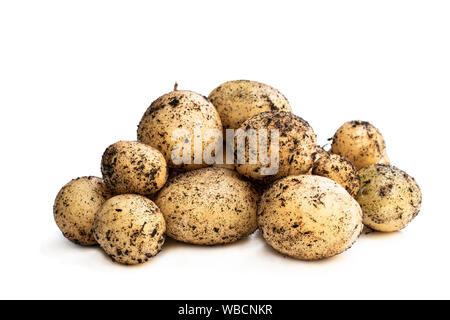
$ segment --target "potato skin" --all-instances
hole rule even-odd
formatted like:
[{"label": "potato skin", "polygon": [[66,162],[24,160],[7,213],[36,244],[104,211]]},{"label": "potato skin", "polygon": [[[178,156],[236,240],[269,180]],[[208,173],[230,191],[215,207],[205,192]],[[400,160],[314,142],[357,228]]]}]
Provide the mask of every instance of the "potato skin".
[{"label": "potato skin", "polygon": [[239,128],[244,121],[253,116],[262,112],[269,111],[284,111],[291,112],[291,107],[286,97],[277,90],[265,84],[253,81],[245,80],[237,80],[223,83],[212,91],[208,98],[217,109],[221,117],[224,129],[228,128],[235,129]]},{"label": "potato skin", "polygon": [[[205,132],[210,129],[214,129],[222,132],[223,129],[219,114],[214,106],[204,97],[196,93],[189,91],[173,91],[160,97],[153,102],[144,114],[138,127],[137,135],[140,142],[144,143],[160,150],[163,154],[169,167],[185,170],[192,170],[207,166],[207,163],[194,164],[194,127],[196,123],[202,124],[202,136],[205,136]],[[172,133],[178,129],[183,129],[188,131],[190,135],[191,149],[191,164],[182,164],[178,165],[172,162],[171,153],[174,148],[180,142],[172,140]],[[213,138],[202,142],[202,150],[215,140]]]},{"label": "potato skin", "polygon": [[279,168],[277,173],[273,175],[263,175],[261,169],[270,166],[261,164],[258,157],[258,162],[254,164],[249,163],[249,158],[248,145],[246,146],[247,150],[245,158],[245,163],[241,164],[237,163],[236,168],[239,173],[249,178],[265,182],[272,182],[279,178],[291,175],[296,175],[308,173],[313,164],[313,156],[316,151],[317,147],[316,135],[310,125],[303,119],[289,112],[279,111],[274,112],[265,112],[258,114],[244,122],[240,128],[245,131],[251,129],[257,130],[262,129],[267,129],[270,133],[270,130],[275,129],[279,130]]},{"label": "potato skin", "polygon": [[346,189],[348,193],[354,197],[357,195],[360,188],[360,180],[359,176],[358,171],[349,160],[341,156],[334,154],[328,154],[318,158],[318,160],[314,162],[312,173],[314,175],[322,176],[330,179],[338,183]]},{"label": "potato skin", "polygon": [[217,158],[216,161],[213,165],[213,167],[223,168],[231,170],[235,170],[236,168],[236,159],[235,154],[230,151],[228,155],[232,160],[233,158],[233,163],[228,164],[227,161],[227,147],[225,142],[222,149],[223,159],[222,164],[217,163]]},{"label": "potato skin", "polygon": [[316,150],[313,154],[313,161],[316,162],[323,157],[327,157],[331,154],[329,152],[325,151],[325,149],[323,147],[317,146]]},{"label": "potato skin", "polygon": [[350,160],[352,163],[358,170],[369,165],[379,163],[389,164],[389,160],[386,153],[386,147],[384,139],[379,130],[369,123],[364,121],[351,121],[342,125],[337,131],[333,137],[331,152],[335,154],[338,154]]},{"label": "potato skin", "polygon": [[318,176],[302,175],[300,176],[290,176],[279,180],[265,191],[261,199],[258,211],[258,225],[266,242],[276,250],[281,253],[297,259],[306,260],[317,260],[327,258],[341,253],[352,246],[363,230],[362,217],[362,211],[355,199],[350,196],[343,187],[330,179]]},{"label": "potato skin", "polygon": [[103,178],[108,188],[115,194],[139,194],[149,196],[156,193],[166,183],[168,176],[168,170],[166,162],[161,152],[154,148],[139,142],[131,141],[120,141],[108,147],[105,151],[102,158],[101,167]]},{"label": "potato skin", "polygon": [[65,237],[75,243],[86,246],[96,245],[97,243],[92,233],[94,218],[96,212],[111,195],[106,186],[101,178],[91,176],[78,178],[71,181],[60,190],[55,200],[53,210],[55,222]]},{"label": "potato skin", "polygon": [[364,215],[364,224],[374,230],[384,232],[391,232],[400,230],[406,227],[419,213],[422,200],[421,190],[415,180],[405,172],[393,166],[380,164],[376,164],[364,168],[359,171],[361,182],[361,188],[356,199],[362,208]]},{"label": "potato skin", "polygon": [[95,238],[106,254],[116,262],[129,265],[138,264],[146,262],[160,251],[165,241],[165,237],[166,225],[163,216],[157,206],[150,200],[142,196],[128,194],[113,197],[104,203],[101,209],[96,213],[94,223],[94,234]]},{"label": "potato skin", "polygon": [[159,192],[155,202],[161,210],[167,222],[167,235],[179,241],[201,245],[213,245],[231,243],[247,236],[255,231],[257,227],[256,217],[258,194],[250,183],[241,179],[237,172],[228,169],[211,167],[180,174],[168,181],[165,187]]}]

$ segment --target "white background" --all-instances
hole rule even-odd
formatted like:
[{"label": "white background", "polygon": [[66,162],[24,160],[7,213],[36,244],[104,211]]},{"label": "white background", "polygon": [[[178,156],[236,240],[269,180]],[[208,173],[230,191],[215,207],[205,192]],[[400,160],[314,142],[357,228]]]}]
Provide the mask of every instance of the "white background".
[{"label": "white background", "polygon": [[[222,298],[246,299],[379,298],[450,298],[449,202],[449,127],[448,112],[450,105],[450,3],[445,1],[213,1],[21,1],[1,1],[0,9],[0,127],[2,140],[0,185],[1,203],[0,298],[145,298],[149,299]],[[303,262],[283,257],[269,248],[257,233],[235,244],[219,247],[197,247],[168,241],[163,251],[147,264],[130,268],[114,264],[97,248],[81,248],[64,239],[53,221],[52,208],[54,198],[61,187],[74,177],[100,174],[100,157],[108,145],[119,140],[135,140],[137,124],[149,104],[159,96],[171,90],[175,81],[179,81],[179,88],[193,90],[205,95],[222,82],[237,79],[257,80],[275,86],[288,97],[295,112],[310,122],[323,144],[345,120],[365,119],[376,125],[384,135],[392,163],[414,176],[422,188],[424,199],[421,215],[403,232],[363,236],[348,252],[322,262]]]}]

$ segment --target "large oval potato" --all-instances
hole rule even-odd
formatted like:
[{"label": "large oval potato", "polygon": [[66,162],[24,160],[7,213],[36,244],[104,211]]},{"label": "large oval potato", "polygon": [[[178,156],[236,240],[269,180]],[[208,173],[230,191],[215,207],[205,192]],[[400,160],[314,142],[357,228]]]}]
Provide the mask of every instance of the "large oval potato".
[{"label": "large oval potato", "polygon": [[338,154],[350,160],[351,162],[358,170],[369,165],[378,163],[389,164],[389,159],[386,153],[386,148],[385,141],[379,130],[371,124],[365,121],[350,121],[341,126],[337,131],[333,137],[331,152],[335,154]]},{"label": "large oval potato", "polygon": [[[308,173],[312,167],[317,146],[316,136],[310,125],[303,119],[289,112],[278,111],[276,112],[263,112],[245,121],[240,128],[243,132],[248,134],[247,138],[242,140],[245,144],[240,146],[238,138],[236,138],[236,152],[240,149],[245,151],[245,156],[241,161],[237,152],[237,163],[236,168],[239,173],[249,178],[265,182],[271,182],[279,178],[287,176]],[[255,152],[250,151],[250,141],[259,141],[261,137],[260,130],[268,130],[268,142],[266,146],[261,149],[259,145]],[[275,130],[278,132],[279,140],[275,145],[276,149],[272,148],[272,144],[275,140],[270,131]],[[266,155],[268,159],[267,163],[263,163],[262,159],[266,158]],[[252,155],[256,156],[256,161],[252,161]]]},{"label": "large oval potato", "polygon": [[386,232],[391,232],[400,230],[406,227],[419,213],[422,200],[422,195],[419,186],[413,178],[403,171],[393,166],[380,164],[376,164],[361,169],[359,172],[361,180],[361,188],[358,194],[357,199],[364,213],[364,224],[377,231]]},{"label": "large oval potato", "polygon": [[180,174],[169,180],[164,188],[159,192],[155,201],[163,213],[167,223],[167,235],[179,241],[203,245],[210,245],[230,243],[245,237],[254,232],[257,226],[256,217],[258,194],[250,183],[241,179],[237,172],[222,168],[205,168]]},{"label": "large oval potato", "polygon": [[[217,150],[221,150],[222,138],[222,125],[219,114],[214,106],[204,97],[196,93],[189,91],[174,91],[160,97],[153,102],[144,114],[138,127],[138,140],[155,148],[162,152],[169,167],[184,170],[191,170],[203,167],[213,163],[206,163],[203,154],[208,147],[217,145]],[[173,162],[172,152],[180,157],[180,163]],[[196,146],[199,148],[200,157],[196,157]],[[181,162],[182,155],[186,155],[186,161]],[[214,151],[210,153],[215,157]]]},{"label": "large oval potato", "polygon": [[316,260],[330,257],[341,253],[350,247],[357,240],[363,229],[361,209],[356,200],[352,198],[344,188],[330,179],[318,176],[303,175],[301,176],[292,176],[281,179],[276,182],[268,189],[264,193],[261,199],[258,211],[258,224],[264,238],[268,244],[281,253],[301,260]]},{"label": "large oval potato", "polygon": [[111,195],[104,182],[101,178],[89,176],[90,177],[82,177],[71,181],[60,190],[55,200],[53,210],[55,222],[65,237],[75,243],[82,245],[89,246],[97,244],[92,232],[95,213],[100,209],[103,204]]},{"label": "large oval potato", "polygon": [[267,111],[291,111],[290,105],[287,99],[277,90],[265,84],[253,81],[243,80],[236,80],[223,83],[212,91],[208,98],[217,109],[221,117],[224,129],[237,129],[247,119],[257,114]]}]

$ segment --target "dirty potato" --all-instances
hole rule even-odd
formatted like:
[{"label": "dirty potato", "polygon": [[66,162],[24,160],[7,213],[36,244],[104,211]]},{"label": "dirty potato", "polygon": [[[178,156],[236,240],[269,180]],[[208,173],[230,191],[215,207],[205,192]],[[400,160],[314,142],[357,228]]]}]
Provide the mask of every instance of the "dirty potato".
[{"label": "dirty potato", "polygon": [[314,162],[312,173],[314,175],[322,176],[333,180],[338,183],[346,189],[348,193],[354,197],[356,196],[359,190],[360,186],[360,180],[359,176],[358,171],[349,160],[341,156],[334,154],[326,154],[328,155],[321,156],[318,160]]},{"label": "dirty potato", "polygon": [[163,155],[156,149],[145,144],[133,141],[120,141],[108,147],[103,154],[101,165],[101,169],[105,183],[114,194],[128,194],[133,193],[148,196],[155,194],[165,183],[168,177],[168,169]]},{"label": "dirty potato", "polygon": [[140,195],[120,195],[110,198],[95,215],[93,232],[96,240],[109,257],[116,262],[130,265],[144,263],[157,254],[161,249],[165,240],[166,225],[162,214],[154,202]]},{"label": "dirty potato", "polygon": [[267,111],[291,111],[290,105],[287,99],[277,90],[265,84],[253,81],[243,80],[226,82],[214,89],[210,94],[208,98],[217,109],[221,117],[224,129],[238,129],[242,123],[249,118],[257,114]]},{"label": "dirty potato", "polygon": [[379,130],[371,124],[365,121],[350,121],[340,127],[332,138],[332,144],[331,153],[338,154],[350,160],[351,162],[358,170],[369,165],[378,163],[389,164],[389,158],[387,158],[385,141]]},{"label": "dirty potato", "polygon": [[101,178],[89,176],[91,177],[82,177],[71,181],[60,190],[55,200],[53,210],[55,222],[65,237],[77,244],[88,246],[97,244],[92,233],[93,223],[95,214],[107,199],[111,196],[109,191]]},{"label": "dirty potato", "polygon": [[[313,164],[313,156],[317,148],[316,136],[310,125],[303,119],[289,112],[279,111],[275,112],[263,112],[249,119],[242,124],[236,138],[237,162],[236,168],[239,173],[249,178],[260,181],[267,182],[271,182],[279,178],[287,176],[308,173]],[[267,140],[263,135],[261,130],[267,130]],[[277,143],[272,131],[273,129],[277,134],[278,141]],[[245,151],[245,156],[242,151],[240,157],[239,150]],[[252,150],[251,145],[258,147]],[[238,135],[242,133],[242,139]]]},{"label": "dirty potato", "polygon": [[215,149],[221,150],[222,141],[222,124],[219,115],[216,109],[205,97],[190,91],[173,91],[160,97],[153,102],[144,114],[138,127],[138,141],[151,146],[161,151],[169,167],[185,171],[200,168],[211,164],[215,161],[213,159],[210,164],[203,155],[208,154],[212,160],[215,156]]},{"label": "dirty potato", "polygon": [[245,237],[254,232],[257,227],[256,216],[258,194],[251,183],[241,179],[236,171],[215,167],[196,170],[180,174],[168,181],[165,187],[159,192],[155,202],[161,210],[167,222],[167,235],[179,241],[202,245],[212,245],[230,243]]},{"label": "dirty potato", "polygon": [[356,199],[362,208],[364,215],[364,224],[377,231],[386,232],[391,232],[400,230],[406,227],[418,214],[420,210],[422,199],[421,191],[415,180],[405,172],[393,166],[380,164],[376,164],[364,168],[359,171],[361,182],[361,188]]},{"label": "dirty potato", "polygon": [[268,244],[281,253],[302,260],[315,260],[327,258],[341,253],[350,247],[357,240],[363,229],[361,209],[356,200],[351,197],[345,189],[335,182],[325,177],[306,175],[287,177],[279,180],[263,193],[258,210],[258,224],[264,238]]}]

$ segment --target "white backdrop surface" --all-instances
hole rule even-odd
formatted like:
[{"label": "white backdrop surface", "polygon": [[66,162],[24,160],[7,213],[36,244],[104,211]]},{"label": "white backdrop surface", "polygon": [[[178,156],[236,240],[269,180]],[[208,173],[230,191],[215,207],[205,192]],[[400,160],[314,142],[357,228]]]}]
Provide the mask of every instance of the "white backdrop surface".
[{"label": "white backdrop surface", "polygon": [[[406,298],[450,298],[449,210],[446,203],[449,199],[449,139],[450,75],[450,3],[445,1],[228,1],[1,1],[0,9],[0,127],[3,146],[0,159],[1,231],[0,298],[28,298],[223,299]],[[159,96],[169,91],[177,80],[181,89],[189,89],[206,95],[221,82],[236,79],[252,79],[272,85],[287,96],[296,114],[309,121],[323,145],[343,122],[355,119],[370,121],[383,132],[392,163],[415,177],[422,189],[424,199],[421,213],[405,230],[391,234],[372,234],[364,236],[349,250],[341,255],[321,262],[302,262],[281,256],[268,247],[258,233],[235,244],[218,247],[194,247],[169,240],[160,254],[143,266],[125,267],[113,263],[97,248],[81,248],[64,239],[53,221],[52,204],[58,190],[73,177],[100,174],[100,158],[105,148],[117,140],[135,140],[137,124],[148,105]]]}]

